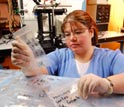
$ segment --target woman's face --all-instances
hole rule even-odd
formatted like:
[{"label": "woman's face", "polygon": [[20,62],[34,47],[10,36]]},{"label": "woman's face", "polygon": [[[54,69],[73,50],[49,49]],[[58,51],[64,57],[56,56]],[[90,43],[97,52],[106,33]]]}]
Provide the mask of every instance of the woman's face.
[{"label": "woman's face", "polygon": [[92,45],[91,38],[92,40],[93,34],[92,30],[90,30],[85,26],[83,24],[75,22],[77,23],[76,24],[74,23],[73,23],[69,24],[71,23],[66,23],[65,25],[64,32],[66,45],[70,48],[73,52],[78,53],[87,51]]}]

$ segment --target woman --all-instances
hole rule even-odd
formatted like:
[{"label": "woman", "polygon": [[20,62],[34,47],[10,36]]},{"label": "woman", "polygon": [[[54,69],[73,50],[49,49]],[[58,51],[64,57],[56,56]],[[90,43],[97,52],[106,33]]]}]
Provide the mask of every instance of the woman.
[{"label": "woman", "polygon": [[88,13],[81,10],[75,10],[67,15],[64,20],[61,28],[64,36],[65,36],[65,41],[68,48],[58,49],[52,52],[47,55],[50,61],[50,65],[43,67],[39,67],[36,62],[32,51],[21,39],[17,38],[17,40],[13,41],[12,46],[13,44],[12,53],[12,63],[22,68],[25,75],[28,76],[34,76],[38,73],[54,75],[66,77],[80,77],[80,80],[78,86],[79,93],[83,98],[87,99],[87,97],[91,94],[95,92],[96,93],[102,94],[102,95],[115,93],[122,94],[124,93],[124,61],[124,56],[119,50],[113,51],[108,49],[104,49],[98,48],[94,46],[97,42],[97,29],[96,24],[93,20],[89,15]]}]

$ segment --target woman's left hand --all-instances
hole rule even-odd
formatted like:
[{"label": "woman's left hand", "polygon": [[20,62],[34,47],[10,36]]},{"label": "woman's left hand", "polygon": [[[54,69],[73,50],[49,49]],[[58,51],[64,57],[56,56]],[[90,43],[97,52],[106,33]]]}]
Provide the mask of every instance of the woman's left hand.
[{"label": "woman's left hand", "polygon": [[82,98],[87,99],[90,93],[91,94],[95,92],[102,94],[107,92],[109,87],[108,81],[104,78],[102,78],[93,74],[87,74],[87,75],[80,78],[78,85],[78,90],[79,94]]}]

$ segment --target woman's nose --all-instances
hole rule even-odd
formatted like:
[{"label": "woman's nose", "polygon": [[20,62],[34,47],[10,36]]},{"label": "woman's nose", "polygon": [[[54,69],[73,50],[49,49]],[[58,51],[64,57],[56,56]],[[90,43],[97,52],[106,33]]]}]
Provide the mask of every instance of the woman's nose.
[{"label": "woman's nose", "polygon": [[72,40],[77,40],[77,38],[75,34],[73,33],[71,33],[70,38]]}]

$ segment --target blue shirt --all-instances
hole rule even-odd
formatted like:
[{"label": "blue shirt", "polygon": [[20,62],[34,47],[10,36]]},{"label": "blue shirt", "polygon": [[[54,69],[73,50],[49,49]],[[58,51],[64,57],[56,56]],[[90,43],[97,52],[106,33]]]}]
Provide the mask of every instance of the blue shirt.
[{"label": "blue shirt", "polygon": [[[124,73],[124,54],[121,53],[120,50],[113,50],[101,48],[94,47],[94,52],[88,69],[86,73],[86,74],[91,73],[92,73],[101,77],[107,77],[115,74]],[[56,49],[56,50],[52,52],[47,55],[49,59],[50,64],[47,67],[49,74],[54,75],[66,77],[80,77],[80,76],[77,70],[76,63],[75,61],[73,52],[68,48],[65,48],[61,49]]]}]

